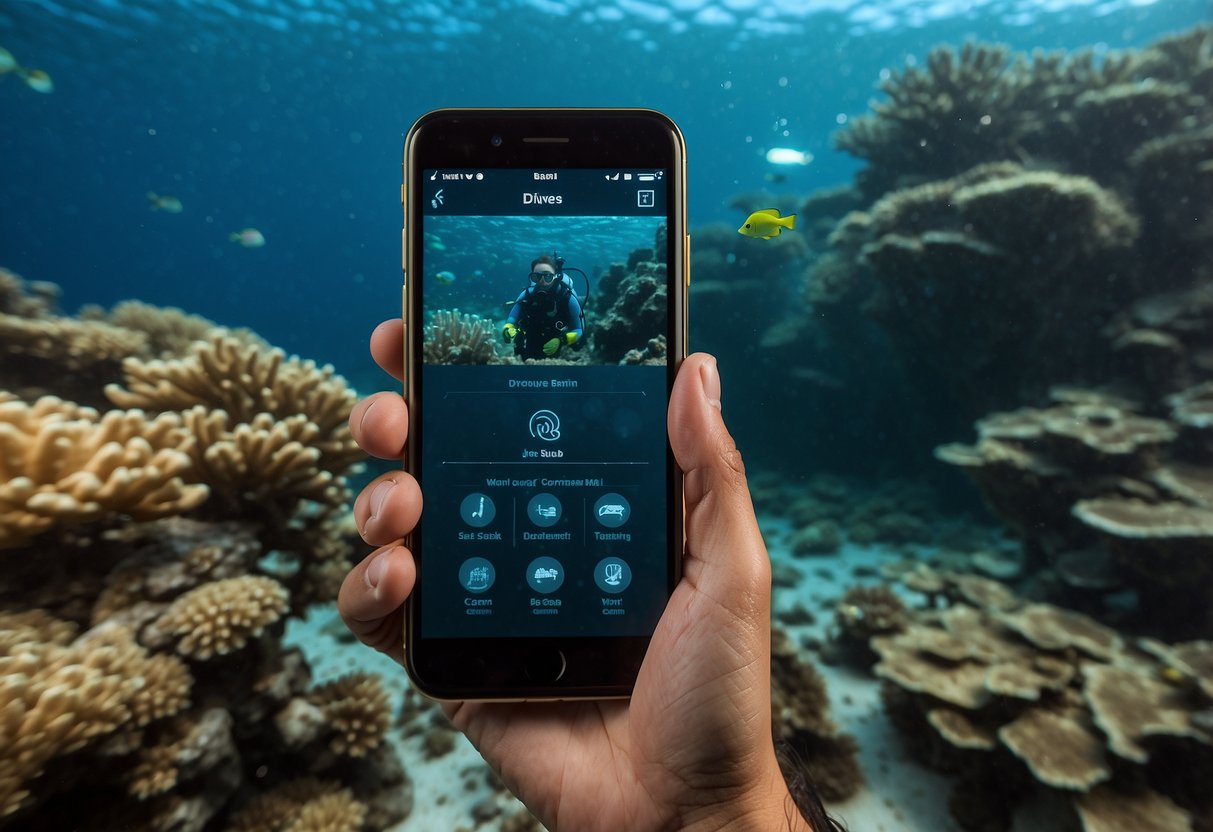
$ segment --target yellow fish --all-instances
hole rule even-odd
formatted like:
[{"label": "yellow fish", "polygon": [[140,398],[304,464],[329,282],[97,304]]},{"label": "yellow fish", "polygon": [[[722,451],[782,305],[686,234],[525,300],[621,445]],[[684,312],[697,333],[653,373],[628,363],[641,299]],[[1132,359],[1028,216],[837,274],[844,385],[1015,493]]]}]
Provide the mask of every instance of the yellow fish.
[{"label": "yellow fish", "polygon": [[795,214],[782,218],[778,209],[771,208],[755,211],[748,217],[743,225],[737,231],[744,236],[769,239],[780,234],[785,227],[790,230],[795,228]]}]

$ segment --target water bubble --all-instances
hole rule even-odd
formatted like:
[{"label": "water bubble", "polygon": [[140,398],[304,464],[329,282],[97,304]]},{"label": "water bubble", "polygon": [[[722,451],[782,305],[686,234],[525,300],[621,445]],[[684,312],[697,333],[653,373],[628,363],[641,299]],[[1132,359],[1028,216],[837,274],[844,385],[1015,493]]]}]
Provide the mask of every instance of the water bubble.
[{"label": "water bubble", "polygon": [[991,116],[987,114],[982,116],[979,120],[980,124],[984,126],[989,126],[992,122]]},{"label": "water bubble", "polygon": [[787,87],[789,82],[787,77],[780,77],[778,80],[778,85],[781,87]]},{"label": "water bubble", "polygon": [[728,90],[732,88],[733,84],[731,80],[725,80],[721,85],[722,89]]},{"label": "water bubble", "polygon": [[148,135],[153,136],[157,135],[157,132],[155,128],[149,128],[147,131]]},{"label": "water bubble", "polygon": [[839,113],[835,116],[835,120],[837,124],[841,125],[846,123],[848,119],[847,115],[844,113]]}]

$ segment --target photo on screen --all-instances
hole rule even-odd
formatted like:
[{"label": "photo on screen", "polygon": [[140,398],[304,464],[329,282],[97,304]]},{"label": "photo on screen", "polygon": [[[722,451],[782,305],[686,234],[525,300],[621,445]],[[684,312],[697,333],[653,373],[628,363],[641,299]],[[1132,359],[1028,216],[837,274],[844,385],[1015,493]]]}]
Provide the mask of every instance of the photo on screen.
[{"label": "photo on screen", "polygon": [[665,364],[668,332],[666,228],[663,216],[430,216],[425,219],[423,264],[424,360],[427,364],[535,364],[594,365]]}]

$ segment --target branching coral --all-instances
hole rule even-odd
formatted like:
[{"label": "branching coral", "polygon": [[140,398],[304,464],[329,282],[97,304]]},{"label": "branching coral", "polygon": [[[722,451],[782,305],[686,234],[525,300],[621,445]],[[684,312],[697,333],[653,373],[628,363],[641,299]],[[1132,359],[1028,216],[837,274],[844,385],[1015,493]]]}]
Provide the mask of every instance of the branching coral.
[{"label": "branching coral", "polygon": [[0,644],[6,648],[0,658],[0,745],[6,752],[0,756],[0,819],[15,813],[31,798],[31,784],[53,759],[72,754],[125,727],[138,728],[180,711],[188,702],[191,678],[181,662],[166,656],[151,656],[135,642],[129,629],[104,624],[71,642],[71,627],[38,612],[20,614],[0,613]]},{"label": "branching coral", "polygon": [[272,578],[254,576],[241,577],[209,582],[178,597],[155,624],[159,629],[178,638],[177,652],[192,659],[205,660],[230,653],[243,647],[281,617],[288,607],[288,591]]},{"label": "branching coral", "polygon": [[358,672],[317,687],[310,696],[311,701],[322,709],[328,723],[337,731],[330,744],[335,752],[353,757],[362,757],[381,743],[391,723],[391,713],[387,694],[377,676]]},{"label": "branching coral", "polygon": [[492,321],[476,315],[463,313],[457,310],[437,310],[425,328],[425,339],[423,349],[424,362],[432,364],[481,364],[494,363],[496,358],[495,345],[496,339]]},{"label": "branching coral", "polygon": [[17,546],[57,526],[79,525],[119,513],[143,520],[190,511],[206,499],[209,490],[203,485],[186,485],[182,478],[188,471],[191,440],[176,414],[162,414],[150,420],[140,411],[113,411],[103,414],[48,396],[31,405],[18,401],[0,402],[0,548]]},{"label": "branching coral", "polygon": [[347,419],[356,397],[330,366],[321,367],[295,357],[287,359],[281,350],[264,348],[256,342],[217,331],[204,342],[193,344],[191,356],[186,359],[146,361],[131,359],[124,364],[128,387],[107,386],[106,394],[118,405],[157,411],[190,411],[185,418],[198,443],[193,453],[199,477],[232,496],[243,500],[246,492],[258,497],[274,491],[281,497],[303,497],[337,503],[345,500],[340,478],[365,457],[349,433]]},{"label": "branching coral", "polygon": [[367,812],[366,807],[347,789],[341,788],[339,784],[302,777],[256,797],[233,817],[227,832],[358,832],[362,829]]}]

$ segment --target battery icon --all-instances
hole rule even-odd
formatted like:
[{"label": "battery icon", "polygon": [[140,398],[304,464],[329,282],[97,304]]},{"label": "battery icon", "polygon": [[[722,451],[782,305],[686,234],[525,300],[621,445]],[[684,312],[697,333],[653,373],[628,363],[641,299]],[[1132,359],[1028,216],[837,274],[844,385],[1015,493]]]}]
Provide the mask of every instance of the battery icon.
[{"label": "battery icon", "polygon": [[653,181],[657,178],[654,174],[646,173],[637,174],[637,179],[640,181]]}]

